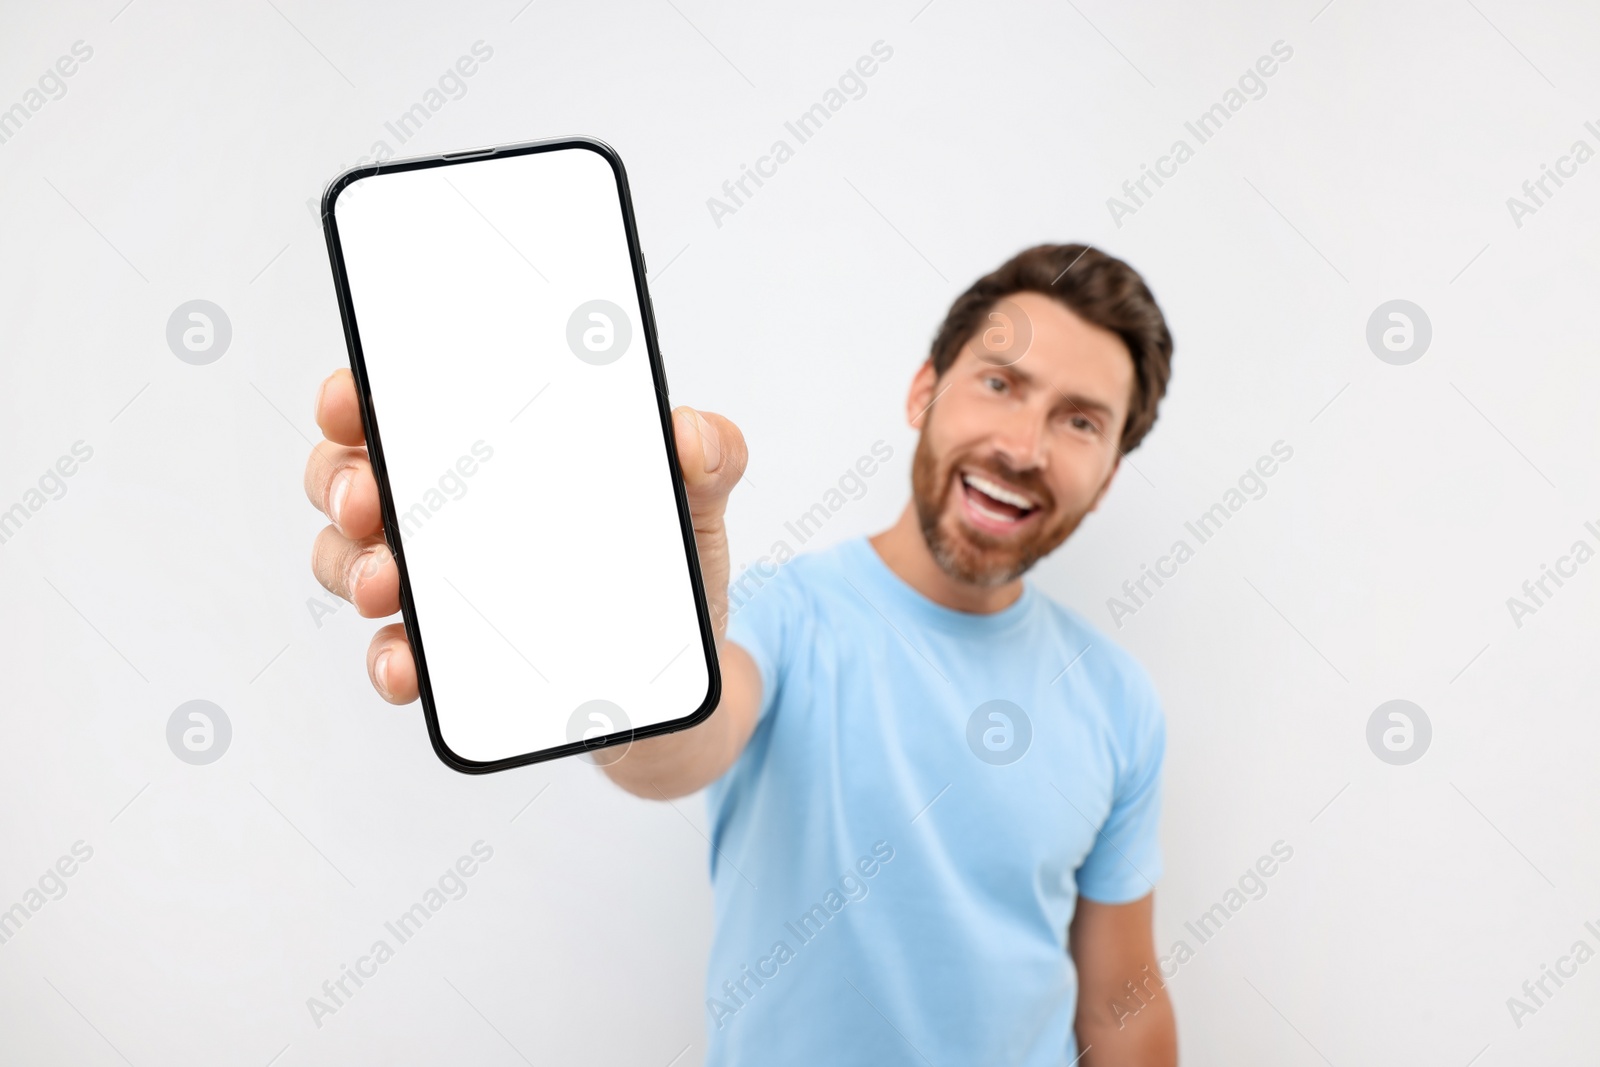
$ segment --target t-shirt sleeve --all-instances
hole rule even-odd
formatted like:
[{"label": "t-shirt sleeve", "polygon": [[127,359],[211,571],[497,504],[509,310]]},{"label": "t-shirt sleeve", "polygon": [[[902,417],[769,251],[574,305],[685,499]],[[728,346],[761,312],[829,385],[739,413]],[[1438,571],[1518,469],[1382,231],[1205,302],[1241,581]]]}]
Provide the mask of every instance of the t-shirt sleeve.
[{"label": "t-shirt sleeve", "polygon": [[1118,904],[1136,901],[1151,892],[1162,873],[1159,832],[1162,769],[1165,751],[1165,720],[1153,685],[1141,669],[1129,691],[1127,705],[1120,711],[1129,727],[1119,733],[1126,746],[1119,763],[1112,807],[1090,852],[1076,873],[1079,895],[1101,903]]},{"label": "t-shirt sleeve", "polygon": [[[729,596],[730,611],[727,638],[749,653],[759,669],[762,689],[758,719],[765,719],[776,700],[801,622],[798,584],[790,567],[767,563],[752,565],[731,584]],[[776,568],[776,574],[765,578],[760,572],[761,567]]]}]

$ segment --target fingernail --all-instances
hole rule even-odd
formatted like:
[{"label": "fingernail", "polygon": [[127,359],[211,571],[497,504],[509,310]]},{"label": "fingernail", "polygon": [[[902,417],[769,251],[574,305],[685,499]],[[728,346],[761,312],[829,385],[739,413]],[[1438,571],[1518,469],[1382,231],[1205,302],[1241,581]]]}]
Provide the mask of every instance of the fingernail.
[{"label": "fingernail", "polygon": [[714,473],[720,466],[723,458],[720,446],[720,439],[716,428],[706,420],[697,412],[692,412],[702,444],[704,473]]},{"label": "fingernail", "polygon": [[331,378],[325,378],[319,389],[315,403],[315,408],[314,419],[320,420],[321,409],[324,395],[331,379]]},{"label": "fingernail", "polygon": [[352,598],[354,598],[361,582],[374,576],[388,557],[388,551],[385,545],[379,545],[357,555],[352,561],[347,576],[347,588]]},{"label": "fingernail", "polygon": [[341,517],[343,505],[354,480],[353,471],[346,469],[336,474],[330,487],[329,498],[329,516],[336,525],[341,524]]},{"label": "fingernail", "polygon": [[392,649],[385,648],[375,660],[373,673],[375,682],[385,696],[391,692],[389,683],[388,672],[389,663],[392,655]]}]

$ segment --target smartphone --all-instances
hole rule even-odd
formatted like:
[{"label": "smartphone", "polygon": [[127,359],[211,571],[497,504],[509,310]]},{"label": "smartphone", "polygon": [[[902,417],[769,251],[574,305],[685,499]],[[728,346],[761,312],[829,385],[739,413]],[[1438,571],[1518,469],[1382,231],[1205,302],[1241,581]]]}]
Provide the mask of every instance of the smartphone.
[{"label": "smartphone", "polygon": [[381,496],[385,537],[398,565],[403,620],[415,656],[423,711],[436,754],[458,772],[481,773],[584,752],[695,725],[713,712],[721,688],[714,637],[675,447],[667,385],[625,171],[618,153],[597,139],[574,137],[357,166],[334,179],[323,196],[322,215],[350,361],[362,404],[367,445]]}]

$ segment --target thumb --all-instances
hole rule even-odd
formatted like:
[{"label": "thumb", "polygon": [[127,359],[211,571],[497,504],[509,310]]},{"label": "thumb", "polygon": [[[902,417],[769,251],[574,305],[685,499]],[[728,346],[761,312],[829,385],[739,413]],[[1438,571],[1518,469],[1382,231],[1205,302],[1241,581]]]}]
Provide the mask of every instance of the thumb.
[{"label": "thumb", "polygon": [[692,510],[699,511],[708,506],[720,507],[742,476],[747,462],[746,446],[741,432],[735,424],[722,416],[684,406],[674,410],[673,417],[678,457]]}]

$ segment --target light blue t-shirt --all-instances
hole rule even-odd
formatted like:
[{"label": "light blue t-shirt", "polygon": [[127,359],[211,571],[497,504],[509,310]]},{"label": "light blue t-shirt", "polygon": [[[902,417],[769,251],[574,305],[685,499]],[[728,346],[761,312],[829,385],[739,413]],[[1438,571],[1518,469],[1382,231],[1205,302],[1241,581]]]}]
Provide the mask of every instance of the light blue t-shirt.
[{"label": "light blue t-shirt", "polygon": [[1027,581],[1019,601],[998,613],[980,616],[938,606],[900,580],[862,538],[789,562],[757,587],[756,574],[736,588],[729,637],[750,652],[761,670],[763,697],[759,723],[742,757],[708,790],[716,925],[706,988],[710,1067],[818,1067],[825,1064],[1064,1065],[1077,1056],[1073,1031],[1078,982],[1065,939],[1078,895],[1109,903],[1133,902],[1151,892],[1161,869],[1157,828],[1165,724],[1153,686],[1139,663]]}]

